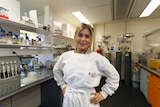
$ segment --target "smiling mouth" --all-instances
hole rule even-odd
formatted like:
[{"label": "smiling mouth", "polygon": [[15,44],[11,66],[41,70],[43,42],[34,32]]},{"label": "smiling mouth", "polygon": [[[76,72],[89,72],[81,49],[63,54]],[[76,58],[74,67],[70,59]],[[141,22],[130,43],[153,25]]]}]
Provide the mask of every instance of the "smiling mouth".
[{"label": "smiling mouth", "polygon": [[80,42],[79,44],[84,46],[85,44],[86,46],[86,42]]}]

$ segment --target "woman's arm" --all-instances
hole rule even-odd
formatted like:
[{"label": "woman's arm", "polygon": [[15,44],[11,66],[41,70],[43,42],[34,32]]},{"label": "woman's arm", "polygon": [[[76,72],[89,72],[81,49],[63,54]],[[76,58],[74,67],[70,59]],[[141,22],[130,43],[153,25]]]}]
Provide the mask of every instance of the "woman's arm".
[{"label": "woman's arm", "polygon": [[119,81],[120,79],[119,74],[118,72],[112,64],[104,57],[103,57],[101,61],[98,66],[99,66],[99,68],[103,76],[104,76],[108,79],[105,80],[105,83],[102,87],[100,92],[105,99],[107,96],[110,96],[115,93],[116,89],[117,90],[119,86]]},{"label": "woman's arm", "polygon": [[63,76],[62,63],[62,59],[61,56],[54,66],[53,69],[54,78],[57,83],[57,85],[61,87],[62,90],[65,86],[66,87],[65,81],[63,80]]}]

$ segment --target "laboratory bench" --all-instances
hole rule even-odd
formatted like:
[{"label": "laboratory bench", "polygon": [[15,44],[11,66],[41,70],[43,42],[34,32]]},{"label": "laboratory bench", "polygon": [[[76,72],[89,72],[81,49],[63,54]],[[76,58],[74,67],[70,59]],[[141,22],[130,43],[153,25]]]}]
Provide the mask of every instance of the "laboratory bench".
[{"label": "laboratory bench", "polygon": [[153,69],[144,65],[140,64],[138,65],[143,69],[147,70],[148,72],[153,74],[159,77],[160,77],[160,71],[158,70]]},{"label": "laboratory bench", "polygon": [[[61,105],[62,99],[61,92],[60,88],[56,85],[56,83],[53,78],[54,76],[52,70],[48,68],[40,68],[42,69],[38,69],[31,71],[26,71],[28,72],[21,71],[18,76],[16,76],[2,80],[1,78],[0,83],[0,105],[2,105],[5,107],[28,107],[28,106],[33,107],[51,107],[55,106],[56,107],[60,107]],[[23,102],[22,100],[23,98]],[[36,104],[33,104],[34,103]]]},{"label": "laboratory bench", "polygon": [[141,67],[140,74],[140,89],[146,98],[153,107],[160,107],[160,102],[159,104],[160,96],[160,71],[158,70],[153,69],[149,67],[145,66],[141,64],[138,65]]}]

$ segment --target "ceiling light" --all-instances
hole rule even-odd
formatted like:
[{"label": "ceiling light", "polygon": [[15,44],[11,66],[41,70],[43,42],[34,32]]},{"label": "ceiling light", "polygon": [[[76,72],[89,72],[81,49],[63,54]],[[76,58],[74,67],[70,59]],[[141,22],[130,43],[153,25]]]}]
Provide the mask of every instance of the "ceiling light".
[{"label": "ceiling light", "polygon": [[151,0],[150,2],[140,16],[141,17],[146,17],[150,15],[160,4],[160,0]]},{"label": "ceiling light", "polygon": [[72,12],[72,14],[78,18],[81,22],[88,24],[90,24],[90,23],[80,11],[75,11],[77,12]]}]

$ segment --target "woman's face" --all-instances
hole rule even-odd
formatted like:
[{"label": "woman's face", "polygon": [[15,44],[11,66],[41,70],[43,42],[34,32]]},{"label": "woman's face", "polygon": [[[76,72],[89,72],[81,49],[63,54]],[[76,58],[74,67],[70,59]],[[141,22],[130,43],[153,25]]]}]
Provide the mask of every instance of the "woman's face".
[{"label": "woman's face", "polygon": [[92,35],[91,35],[89,30],[87,28],[82,30],[75,36],[74,40],[75,40],[76,47],[76,51],[79,53],[85,53],[90,46],[92,42]]}]

